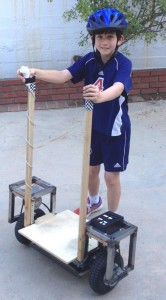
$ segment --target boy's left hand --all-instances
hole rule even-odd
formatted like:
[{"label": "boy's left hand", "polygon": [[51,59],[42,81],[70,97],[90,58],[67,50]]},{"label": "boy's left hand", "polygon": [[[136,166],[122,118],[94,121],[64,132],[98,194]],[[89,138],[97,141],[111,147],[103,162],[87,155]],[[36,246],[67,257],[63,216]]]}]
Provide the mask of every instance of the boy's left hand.
[{"label": "boy's left hand", "polygon": [[83,96],[85,100],[91,101],[95,103],[100,103],[101,101],[101,93],[98,86],[91,84],[90,85],[84,86],[83,89]]}]

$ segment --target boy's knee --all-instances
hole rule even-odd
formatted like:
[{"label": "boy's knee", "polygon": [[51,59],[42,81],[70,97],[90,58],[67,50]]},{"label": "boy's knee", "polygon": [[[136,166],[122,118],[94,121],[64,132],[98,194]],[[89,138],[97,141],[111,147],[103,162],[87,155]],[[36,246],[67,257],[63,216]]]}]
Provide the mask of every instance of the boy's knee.
[{"label": "boy's knee", "polygon": [[98,175],[100,171],[100,166],[90,166],[89,169],[89,177],[93,177]]},{"label": "boy's knee", "polygon": [[120,173],[118,172],[105,172],[104,177],[107,185],[114,185],[118,183],[119,183],[120,175]]}]

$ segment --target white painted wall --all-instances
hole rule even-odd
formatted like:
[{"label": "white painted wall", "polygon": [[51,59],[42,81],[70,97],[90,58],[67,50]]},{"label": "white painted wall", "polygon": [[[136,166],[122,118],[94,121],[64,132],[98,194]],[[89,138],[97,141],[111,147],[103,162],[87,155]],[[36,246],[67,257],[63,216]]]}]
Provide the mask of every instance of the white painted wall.
[{"label": "white painted wall", "polygon": [[151,45],[146,45],[142,40],[138,41],[135,45],[132,45],[132,41],[129,42],[129,48],[131,52],[131,59],[133,63],[133,68],[138,70],[139,69],[149,69],[162,68],[166,68],[166,41],[162,40],[159,36],[157,42],[152,42]]},{"label": "white painted wall", "polygon": [[[0,78],[11,78],[15,77],[16,70],[22,65],[32,66],[42,68],[52,69],[56,68],[59,69],[66,68],[71,62],[72,55],[78,54],[82,55],[92,49],[90,44],[88,47],[82,48],[78,47],[78,43],[81,30],[85,31],[85,24],[82,24],[76,21],[65,23],[62,17],[63,12],[67,9],[70,9],[76,0],[54,0],[53,3],[48,3],[47,0],[1,0],[0,7]],[[135,69],[154,68],[166,68],[166,41],[154,43],[150,46],[146,46],[142,43],[138,42],[136,46],[130,45],[131,53],[131,58]]]}]

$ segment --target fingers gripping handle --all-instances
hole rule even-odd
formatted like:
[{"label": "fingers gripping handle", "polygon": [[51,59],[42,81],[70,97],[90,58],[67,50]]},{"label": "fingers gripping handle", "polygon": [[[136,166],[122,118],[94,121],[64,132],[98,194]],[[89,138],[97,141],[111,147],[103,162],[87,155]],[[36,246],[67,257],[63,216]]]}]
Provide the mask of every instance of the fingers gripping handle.
[{"label": "fingers gripping handle", "polygon": [[30,71],[28,67],[26,66],[21,66],[20,71],[21,75],[22,73],[25,79],[25,84],[28,88],[31,93],[35,92],[36,87],[35,83],[36,79],[35,76],[31,77],[30,76]]}]

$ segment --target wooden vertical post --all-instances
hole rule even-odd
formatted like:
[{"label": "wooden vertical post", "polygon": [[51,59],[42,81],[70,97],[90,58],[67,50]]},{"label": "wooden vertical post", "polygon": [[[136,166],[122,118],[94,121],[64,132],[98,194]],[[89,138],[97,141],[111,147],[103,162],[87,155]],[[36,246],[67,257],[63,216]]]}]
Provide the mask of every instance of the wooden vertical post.
[{"label": "wooden vertical post", "polygon": [[86,239],[85,241],[86,235],[86,219],[87,201],[86,201],[88,193],[88,188],[89,168],[90,151],[91,137],[92,119],[92,115],[93,111],[87,110],[85,113],[85,121],[84,136],[83,153],[82,170],[81,191],[80,207],[79,226],[78,243],[77,260],[81,262],[83,260],[85,251],[85,245]]},{"label": "wooden vertical post", "polygon": [[31,224],[31,207],[32,181],[32,174],[33,154],[33,138],[34,124],[34,120],[35,100],[35,94],[29,91],[28,92],[28,106],[27,125],[27,132],[26,151],[26,167],[25,186],[25,206],[24,221],[24,225],[25,227]]}]

